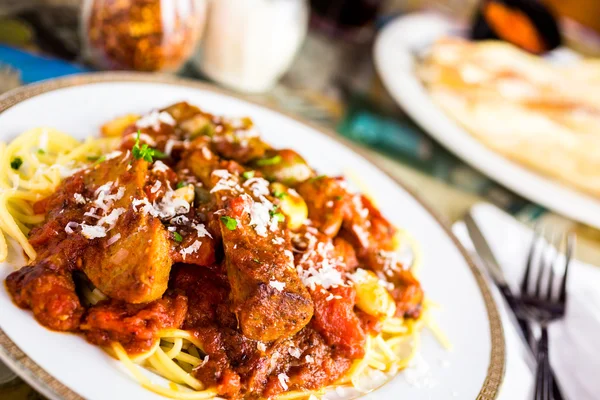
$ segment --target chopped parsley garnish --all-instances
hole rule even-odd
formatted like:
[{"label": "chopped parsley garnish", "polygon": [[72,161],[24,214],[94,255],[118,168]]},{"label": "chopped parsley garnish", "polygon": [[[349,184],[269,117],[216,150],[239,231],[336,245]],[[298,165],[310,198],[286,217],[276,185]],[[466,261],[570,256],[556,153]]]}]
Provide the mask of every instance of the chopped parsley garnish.
[{"label": "chopped parsley garnish", "polygon": [[259,166],[266,166],[275,165],[281,162],[283,158],[279,155],[272,156],[274,157],[259,160],[255,163]]},{"label": "chopped parsley garnish", "polygon": [[104,155],[97,157],[96,162],[95,160],[94,165],[96,165],[105,161],[106,160],[106,156]]},{"label": "chopped parsley garnish", "polygon": [[320,180],[326,177],[326,175],[320,175],[318,176],[313,178],[312,177],[310,181],[313,182]]},{"label": "chopped parsley garnish", "polygon": [[285,215],[279,212],[277,213],[275,213],[271,216],[273,217],[275,221],[279,222],[283,222],[285,219]]},{"label": "chopped parsley garnish", "polygon": [[277,190],[273,192],[273,196],[279,199],[283,199],[284,197],[288,196],[288,193],[287,193],[280,191]]},{"label": "chopped parsley garnish", "polygon": [[22,166],[23,162],[22,158],[20,157],[16,157],[11,161],[10,165],[12,169],[17,170]]},{"label": "chopped parsley garnish", "polygon": [[173,232],[174,239],[176,242],[181,243],[183,241],[183,237],[177,232]]},{"label": "chopped parsley garnish", "polygon": [[165,154],[155,149],[149,147],[148,144],[143,144],[140,148],[140,137],[141,133],[139,129],[136,135],[135,143],[132,149],[132,155],[137,159],[142,159],[150,163],[154,162],[153,161],[153,157],[158,158],[166,158]]},{"label": "chopped parsley garnish", "polygon": [[47,152],[45,150],[40,148],[40,149],[37,150],[37,154],[42,155],[43,155]]},{"label": "chopped parsley garnish", "polygon": [[335,200],[338,201],[342,200],[342,196],[338,195],[339,196],[335,196]]},{"label": "chopped parsley garnish", "polygon": [[255,175],[255,171],[246,171],[242,173],[242,177],[245,179],[250,179],[254,177]]},{"label": "chopped parsley garnish", "polygon": [[154,152],[153,157],[154,157],[158,159],[164,159],[168,157],[166,154],[156,149],[153,149]]},{"label": "chopped parsley garnish", "polygon": [[251,259],[256,263],[260,264],[261,263],[259,259],[255,258]]},{"label": "chopped parsley garnish", "polygon": [[176,188],[179,189],[184,187],[188,185],[186,182],[182,181],[181,181],[177,183]]},{"label": "chopped parsley garnish", "polygon": [[228,230],[232,231],[236,229],[237,227],[237,220],[228,216],[221,216],[220,219],[225,225]]}]

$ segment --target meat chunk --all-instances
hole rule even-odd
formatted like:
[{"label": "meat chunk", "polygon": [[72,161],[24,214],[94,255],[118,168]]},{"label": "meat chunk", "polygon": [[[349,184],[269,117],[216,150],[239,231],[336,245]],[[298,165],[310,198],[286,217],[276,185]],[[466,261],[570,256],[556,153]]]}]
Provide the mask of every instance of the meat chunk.
[{"label": "meat chunk", "polygon": [[51,329],[59,331],[76,331],[79,327],[80,321],[84,311],[75,290],[75,286],[71,274],[57,268],[43,261],[37,265],[24,267],[10,274],[6,279],[6,285],[16,304],[21,307],[31,309],[36,319],[43,325]]},{"label": "meat chunk", "polygon": [[273,235],[260,236],[249,224],[251,220],[249,212],[254,202],[247,194],[229,199],[225,202],[222,217],[239,221],[233,229],[227,227],[225,223],[221,223],[221,231],[226,259],[226,268],[231,287],[231,297],[233,301],[233,307],[244,335],[256,340],[269,341],[292,336],[309,322],[313,314],[313,305],[309,294],[295,271],[291,252],[286,253],[284,248],[273,249]]},{"label": "meat chunk", "polygon": [[297,190],[306,202],[308,209],[308,215],[314,226],[326,235],[332,238],[336,236],[341,228],[344,216],[347,214],[351,198],[345,189],[343,180],[338,178],[322,177],[317,177],[306,181],[298,185]]},{"label": "meat chunk", "polygon": [[162,329],[181,328],[187,312],[187,298],[181,294],[173,297],[165,297],[149,304],[135,305],[113,300],[100,303],[89,310],[81,326],[88,340],[96,345],[107,346],[114,341],[121,343],[129,353],[139,353],[149,349],[155,341],[157,333]]},{"label": "meat chunk", "polygon": [[110,246],[98,246],[90,247],[84,254],[83,269],[90,281],[105,294],[112,298],[136,304],[149,302],[161,298],[167,287],[172,260],[169,256],[170,244],[167,233],[160,220],[134,211],[130,208],[121,219],[115,229],[121,236],[119,240]]},{"label": "meat chunk", "polygon": [[[134,161],[130,158],[116,158],[113,163],[107,165],[111,160],[101,164],[100,167],[88,173],[87,178],[89,187],[96,188],[94,193],[98,193],[98,186],[112,187],[103,197],[114,196],[114,201],[110,206],[111,213],[118,209],[123,213],[114,221],[114,226],[107,236],[99,239],[97,245],[88,247],[84,253],[82,269],[97,288],[111,298],[132,303],[145,303],[159,299],[166,290],[172,261],[169,255],[170,241],[166,230],[159,219],[139,209],[132,203],[132,199],[146,200],[145,187],[148,176],[148,163],[142,159]],[[117,234],[117,241],[112,242]]]},{"label": "meat chunk", "polygon": [[388,278],[396,287],[390,292],[396,303],[396,317],[414,318],[418,318],[421,314],[424,297],[424,293],[419,282],[409,270],[401,270],[395,272],[391,278]]}]

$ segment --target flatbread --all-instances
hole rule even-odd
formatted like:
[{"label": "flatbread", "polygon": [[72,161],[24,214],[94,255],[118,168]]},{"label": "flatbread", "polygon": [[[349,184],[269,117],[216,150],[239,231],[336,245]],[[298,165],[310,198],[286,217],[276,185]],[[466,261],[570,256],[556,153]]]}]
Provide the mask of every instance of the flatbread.
[{"label": "flatbread", "polygon": [[509,44],[496,41],[474,42],[458,39],[443,39],[435,44],[423,63],[418,68],[419,75],[427,87],[435,103],[483,144],[506,157],[548,176],[568,184],[595,197],[600,197],[600,61],[591,60],[566,66],[556,66],[542,58],[528,54]]}]

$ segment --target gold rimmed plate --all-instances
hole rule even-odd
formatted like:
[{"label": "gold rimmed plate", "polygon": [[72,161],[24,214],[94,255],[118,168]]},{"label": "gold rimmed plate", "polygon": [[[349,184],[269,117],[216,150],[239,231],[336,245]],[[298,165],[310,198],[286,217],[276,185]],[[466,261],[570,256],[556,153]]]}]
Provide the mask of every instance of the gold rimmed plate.
[{"label": "gold rimmed plate", "polygon": [[[128,113],[142,113],[180,101],[187,101],[216,114],[252,117],[266,141],[279,148],[293,148],[321,173],[332,175],[351,173],[359,179],[391,222],[411,233],[420,245],[423,263],[419,271],[419,277],[429,298],[442,307],[433,313],[438,324],[452,344],[452,351],[445,350],[431,333],[424,329],[415,366],[410,371],[400,372],[393,380],[364,397],[375,399],[440,399],[455,395],[459,398],[495,399],[503,378],[505,357],[503,333],[497,310],[482,277],[449,229],[424,203],[402,185],[376,167],[377,161],[368,159],[360,150],[331,133],[262,105],[242,99],[209,85],[182,79],[145,74],[119,73],[98,73],[63,78],[21,88],[0,97],[0,140],[8,141],[28,129],[38,126],[51,126],[81,139],[98,133],[100,125],[114,117]],[[29,383],[49,398],[128,399],[157,399],[161,397],[142,388],[117,361],[79,336],[49,331],[38,324],[29,312],[14,306],[2,284],[0,293],[0,358]],[[4,279],[16,266],[0,263],[0,279]]]}]

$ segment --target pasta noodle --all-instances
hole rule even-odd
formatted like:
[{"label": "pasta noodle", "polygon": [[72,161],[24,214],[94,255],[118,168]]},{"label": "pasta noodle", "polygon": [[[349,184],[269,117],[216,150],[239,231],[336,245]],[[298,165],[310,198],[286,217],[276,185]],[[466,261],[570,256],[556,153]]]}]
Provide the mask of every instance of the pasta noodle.
[{"label": "pasta noodle", "polygon": [[119,142],[118,138],[90,138],[82,143],[70,136],[52,128],[34,128],[20,135],[7,145],[0,142],[0,262],[6,261],[8,250],[5,235],[10,236],[21,246],[30,261],[36,259],[36,252],[26,239],[31,227],[44,221],[44,215],[35,215],[32,204],[52,193],[65,176],[90,162],[90,158],[99,157],[114,150]]}]

